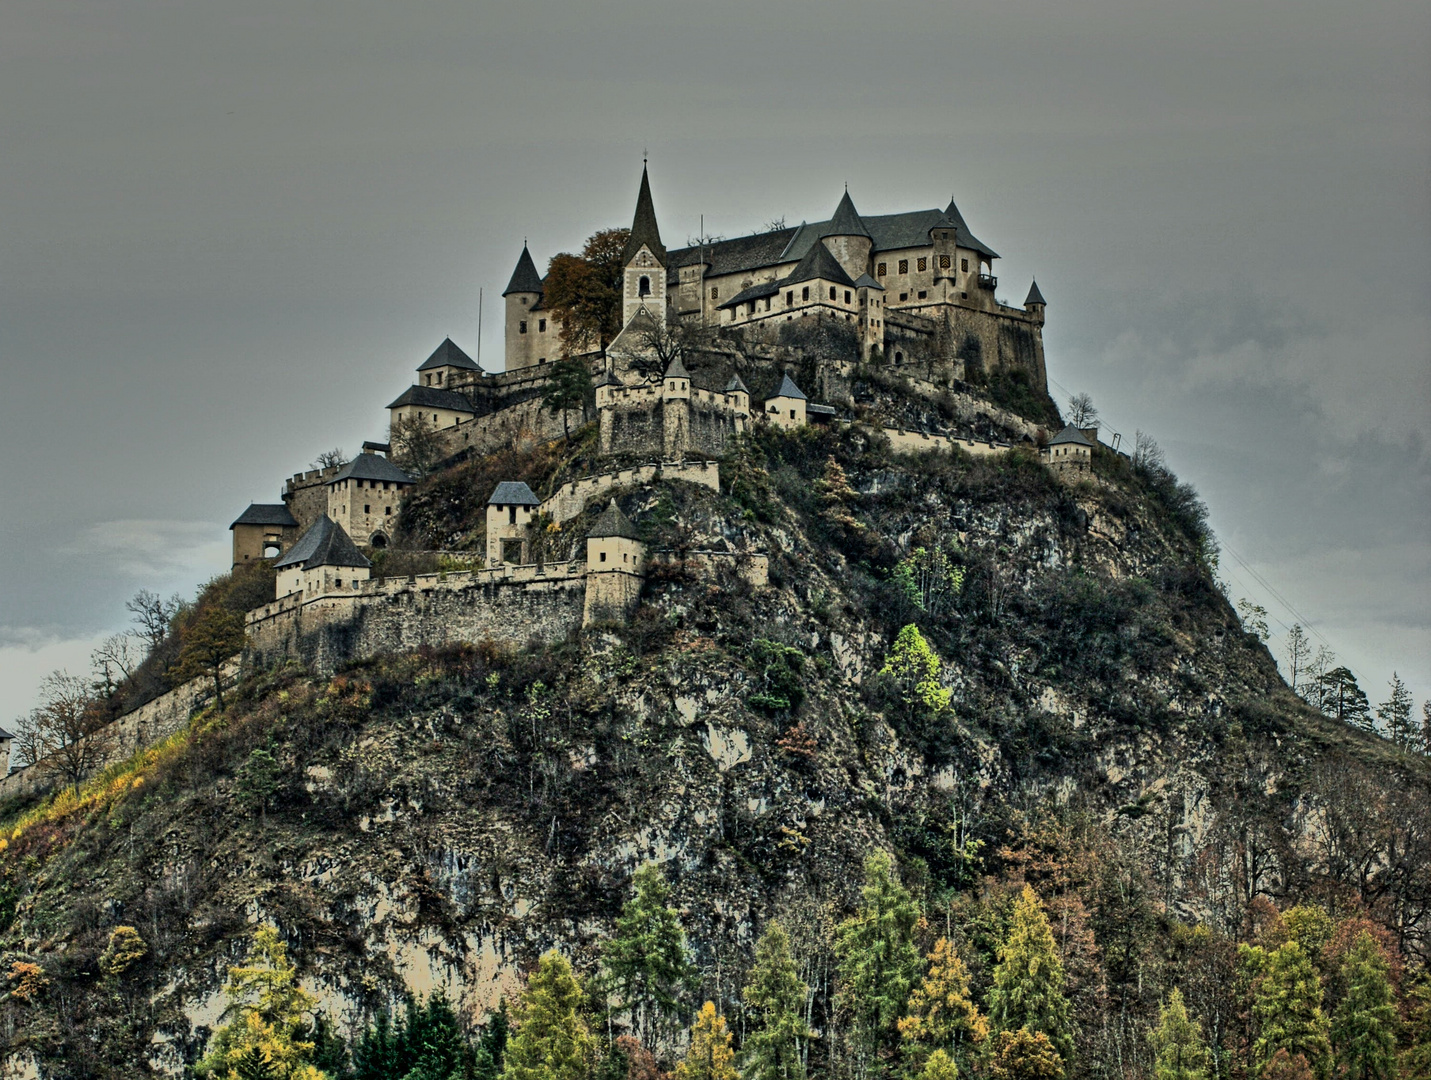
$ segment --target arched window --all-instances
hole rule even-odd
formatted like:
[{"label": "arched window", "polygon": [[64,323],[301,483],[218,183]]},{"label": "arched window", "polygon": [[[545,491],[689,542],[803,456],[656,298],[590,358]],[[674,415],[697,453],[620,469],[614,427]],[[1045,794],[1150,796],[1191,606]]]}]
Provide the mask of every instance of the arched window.
[{"label": "arched window", "polygon": [[638,292],[639,297],[645,297],[651,294],[650,277],[643,276],[639,279]]}]

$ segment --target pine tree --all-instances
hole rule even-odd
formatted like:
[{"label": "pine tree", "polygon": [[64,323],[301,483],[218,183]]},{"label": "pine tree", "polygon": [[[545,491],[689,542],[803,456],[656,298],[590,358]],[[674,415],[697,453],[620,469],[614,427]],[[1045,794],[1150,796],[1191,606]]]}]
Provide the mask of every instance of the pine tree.
[{"label": "pine tree", "polygon": [[591,377],[585,363],[579,360],[567,358],[558,361],[549,367],[549,377],[542,393],[542,403],[543,409],[554,414],[560,414],[563,421],[564,437],[569,439],[569,411],[580,409],[584,412],[588,394],[592,387]]},{"label": "pine tree", "polygon": [[398,1074],[396,1042],[390,1015],[386,1009],[378,1013],[373,1027],[365,1029],[353,1050],[353,1067],[355,1080],[385,1080]]},{"label": "pine tree", "polygon": [[1359,686],[1354,673],[1344,666],[1338,666],[1326,672],[1319,678],[1322,688],[1322,711],[1332,717],[1367,731],[1374,731],[1375,726],[1370,714],[1369,704],[1366,696]]},{"label": "pine tree", "polygon": [[1362,931],[1341,963],[1341,984],[1347,989],[1332,1018],[1331,1035],[1340,1075],[1349,1080],[1393,1080],[1396,1074],[1396,1034],[1398,1018],[1389,976],[1389,964],[1381,948],[1369,933]]},{"label": "pine tree", "polygon": [[1292,940],[1270,954],[1260,978],[1255,982],[1252,1014],[1257,1026],[1257,1036],[1253,1045],[1254,1064],[1259,1071],[1269,1065],[1278,1050],[1283,1049],[1292,1057],[1301,1054],[1318,1077],[1325,1076],[1330,1060],[1327,1021],[1321,1010],[1322,993],[1320,979],[1312,962],[1298,943]]},{"label": "pine tree", "polygon": [[682,1017],[681,997],[692,980],[692,969],[678,912],[667,904],[671,890],[657,864],[648,862],[634,874],[635,896],[623,906],[614,934],[603,951],[602,960],[606,984],[618,997],[612,1011],[631,1015],[633,1028],[644,1045],[655,1046]]},{"label": "pine tree", "polygon": [[983,1043],[989,1036],[989,1023],[970,996],[970,976],[962,959],[947,938],[940,937],[935,943],[924,979],[909,997],[909,1014],[898,1022],[898,1030],[908,1044],[922,1049],[947,1051],[966,1064],[968,1050]]},{"label": "pine tree", "polygon": [[1160,1011],[1159,1026],[1148,1036],[1155,1054],[1154,1080],[1205,1080],[1208,1074],[1209,1054],[1203,1042],[1200,1025],[1188,1015],[1180,989],[1174,988]]},{"label": "pine tree", "polygon": [[892,1043],[898,1020],[905,1015],[909,995],[918,977],[920,958],[912,937],[920,916],[917,905],[893,874],[893,862],[887,854],[877,853],[866,859],[861,903],[854,916],[836,928],[836,951],[841,1000],[853,1015],[856,1046],[863,1052],[876,1053]]},{"label": "pine tree", "polygon": [[515,1031],[508,1040],[501,1080],[583,1080],[592,1058],[593,1042],[582,1015],[585,997],[568,961],[555,950],[541,956],[536,970],[532,975],[517,1011]]},{"label": "pine tree", "polygon": [[1406,1022],[1404,1030],[1405,1047],[1401,1054],[1402,1076],[1410,1080],[1425,1080],[1431,1076],[1431,982],[1424,981],[1408,989],[1406,996]]},{"label": "pine tree", "polygon": [[324,1080],[323,1074],[310,1064],[315,1045],[305,1037],[310,1030],[308,1018],[318,1002],[298,985],[297,974],[286,955],[286,947],[273,926],[262,926],[255,932],[250,964],[230,967],[224,992],[229,1002],[224,1014],[230,1020],[213,1034],[213,1047],[196,1069],[203,1077],[225,1077],[242,1063],[246,1069],[268,1068],[274,1080]]},{"label": "pine tree", "polygon": [[778,922],[771,919],[756,946],[755,962],[743,994],[751,1034],[745,1038],[743,1072],[745,1080],[803,1080],[805,1073],[801,1050],[803,1042],[809,1035],[801,1016],[808,991],[806,984],[800,979],[790,951],[788,935]]},{"label": "pine tree", "polygon": [[692,1026],[690,1043],[685,1057],[677,1067],[675,1074],[676,1080],[740,1080],[733,1063],[734,1055],[731,1036],[724,1017],[717,1013],[714,1003],[709,1001],[704,1004]]},{"label": "pine tree", "polygon": [[1400,680],[1397,673],[1393,672],[1388,700],[1379,705],[1377,715],[1388,738],[1402,750],[1413,751],[1416,734],[1412,719],[1413,698],[1405,683]]},{"label": "pine tree", "polygon": [[989,995],[989,1016],[995,1031],[1009,1032],[1024,1028],[1047,1036],[1065,1066],[1072,1059],[1073,1038],[1070,1006],[1064,992],[1064,972],[1046,916],[1034,891],[1026,884],[1015,904],[1008,936],[1001,948]]},{"label": "pine tree", "polygon": [[505,1000],[499,1002],[497,1010],[490,1015],[478,1041],[474,1057],[473,1080],[495,1080],[500,1075],[509,1034],[509,1023]]}]

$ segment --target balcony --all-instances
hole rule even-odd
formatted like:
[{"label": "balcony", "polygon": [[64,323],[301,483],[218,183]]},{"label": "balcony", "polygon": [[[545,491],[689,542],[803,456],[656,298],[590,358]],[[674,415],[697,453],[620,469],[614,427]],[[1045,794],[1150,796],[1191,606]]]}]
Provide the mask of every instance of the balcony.
[{"label": "balcony", "polygon": [[981,273],[979,273],[977,283],[979,288],[984,290],[993,291],[996,289],[998,282],[997,276]]}]

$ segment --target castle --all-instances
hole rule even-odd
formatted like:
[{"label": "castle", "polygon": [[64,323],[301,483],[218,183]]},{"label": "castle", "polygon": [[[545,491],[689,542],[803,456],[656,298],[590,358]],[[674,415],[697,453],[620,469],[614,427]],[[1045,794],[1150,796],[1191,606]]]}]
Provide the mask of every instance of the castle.
[{"label": "castle", "polygon": [[[609,343],[563,338],[561,314],[545,304],[545,284],[525,244],[505,291],[505,371],[488,374],[449,338],[418,366],[416,381],[389,405],[390,443],[368,443],[354,460],[296,474],[286,483],[280,504],[252,504],[232,524],[234,565],[271,558],[277,571],[276,599],[248,616],[252,656],[264,660],[296,655],[321,668],[358,653],[458,640],[556,638],[583,624],[627,617],[635,608],[648,564],[668,557],[647,549],[637,529],[612,501],[587,533],[585,559],[544,563],[537,554],[537,530],[572,520],[615,488],[681,479],[719,489],[718,458],[757,423],[786,430],[841,421],[836,406],[810,400],[780,349],[783,326],[835,328],[846,350],[816,357],[817,392],[847,404],[853,376],[862,365],[881,365],[931,394],[972,372],[1018,366],[1041,392],[1046,382],[1041,332],[1046,304],[1035,283],[1022,310],[995,300],[994,251],[974,236],[952,200],[946,208],[862,218],[847,190],[828,221],[670,250],[662,242],[647,170],[643,167],[632,224],[621,255],[620,330]],[[589,420],[595,408],[601,454],[650,462],[568,483],[544,501],[520,481],[498,483],[487,504],[485,549],[451,572],[390,579],[374,576],[369,556],[392,543],[394,522],[416,478],[390,459],[390,448],[417,428],[436,442],[438,459],[494,450],[522,439],[551,440]],[[959,448],[976,455],[1008,452],[1008,442],[889,428],[883,432],[897,451]],[[577,359],[593,378],[587,401],[561,412],[544,403],[555,361]],[[1093,444],[1069,427],[1040,449],[1046,463],[1057,473],[1087,473]],[[752,585],[764,585],[764,556],[756,552],[701,552],[695,562],[711,574],[726,565]],[[708,330],[695,345],[662,349],[682,326]],[[999,422],[1031,444],[1034,427],[1005,413]],[[766,393],[755,397],[736,369],[740,364]],[[700,361],[693,376],[682,357]]]}]

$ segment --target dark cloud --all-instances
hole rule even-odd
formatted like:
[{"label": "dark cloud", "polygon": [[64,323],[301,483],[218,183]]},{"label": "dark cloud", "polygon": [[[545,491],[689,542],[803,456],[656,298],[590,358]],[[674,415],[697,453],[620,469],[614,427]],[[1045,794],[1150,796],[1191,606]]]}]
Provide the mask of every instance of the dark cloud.
[{"label": "dark cloud", "polygon": [[1221,535],[1352,658],[1378,694],[1393,666],[1431,694],[1426,417],[1431,400],[1430,12],[1421,4],[1311,0],[1159,6],[1120,0],[1067,4],[1030,0],[965,10],[934,3],[587,4],[249,3],[229,6],[12,0],[0,14],[0,189],[6,193],[6,228],[0,232],[0,447],[7,463],[0,572],[0,705],[26,705],[33,671],[123,621],[122,599],[137,586],[187,590],[222,566],[227,522],[251,499],[275,499],[283,478],[335,442],[350,447],[382,430],[382,407],[444,334],[477,351],[477,289],[487,290],[483,359],[500,355],[496,299],[526,235],[541,260],[628,216],[641,149],[650,147],[658,213],[667,236],[746,232],[782,215],[790,222],[827,215],[845,184],[870,214],[957,199],[976,232],[1004,253],[1001,293],[1018,302],[1034,272],[1049,299],[1049,370],[1062,386],[1092,392],[1117,430],[1150,429],[1207,497]]}]

